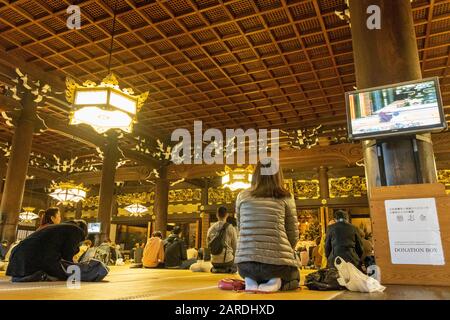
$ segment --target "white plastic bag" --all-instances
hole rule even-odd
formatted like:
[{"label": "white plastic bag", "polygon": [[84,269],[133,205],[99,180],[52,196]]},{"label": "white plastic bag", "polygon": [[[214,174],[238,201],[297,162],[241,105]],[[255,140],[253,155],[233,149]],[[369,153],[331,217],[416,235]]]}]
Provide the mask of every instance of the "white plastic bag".
[{"label": "white plastic bag", "polygon": [[115,265],[117,266],[121,266],[125,265],[125,264],[122,258],[118,258],[116,261]]},{"label": "white plastic bag", "polygon": [[211,262],[207,261],[199,260],[198,261],[190,266],[190,270],[194,272],[210,272],[213,266],[212,266]]},{"label": "white plastic bag", "polygon": [[377,280],[366,275],[356,268],[352,263],[346,262],[339,256],[335,258],[334,264],[337,269],[339,273],[339,277],[337,280],[341,286],[345,286],[348,290],[358,292],[382,292],[386,289]]}]

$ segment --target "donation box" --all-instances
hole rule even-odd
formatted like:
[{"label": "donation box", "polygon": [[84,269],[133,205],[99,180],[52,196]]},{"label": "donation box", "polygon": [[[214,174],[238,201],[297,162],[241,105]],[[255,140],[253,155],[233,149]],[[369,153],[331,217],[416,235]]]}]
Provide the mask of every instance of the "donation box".
[{"label": "donation box", "polygon": [[376,264],[379,268],[382,284],[430,285],[445,286],[450,286],[450,196],[446,195],[445,188],[442,184],[431,184],[409,185],[372,188],[370,195],[370,206]]}]

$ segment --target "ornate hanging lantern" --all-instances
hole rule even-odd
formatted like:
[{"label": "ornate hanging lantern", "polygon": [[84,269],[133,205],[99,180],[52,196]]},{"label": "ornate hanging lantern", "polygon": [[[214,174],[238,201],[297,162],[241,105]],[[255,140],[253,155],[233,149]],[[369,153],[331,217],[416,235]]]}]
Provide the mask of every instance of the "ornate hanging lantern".
[{"label": "ornate hanging lantern", "polygon": [[66,78],[66,98],[68,102],[72,104],[72,111],[70,117],[70,124],[74,125],[83,123],[89,125],[96,131],[101,134],[111,129],[116,129],[131,133],[133,125],[136,121],[136,115],[148,97],[148,91],[139,95],[133,95],[133,89],[120,89],[118,82],[114,74],[110,73],[99,85],[89,80],[80,85],[70,78]]},{"label": "ornate hanging lantern", "polygon": [[134,216],[141,217],[143,214],[144,213],[148,211],[147,207],[144,206],[138,203],[134,203],[124,208],[130,213],[130,216]]},{"label": "ornate hanging lantern", "polygon": [[53,185],[49,188],[53,190],[49,195],[60,203],[66,204],[70,202],[77,202],[86,198],[86,194],[88,189],[84,187],[82,183],[78,185],[71,181],[67,182],[62,182],[51,184]]},{"label": "ornate hanging lantern", "polygon": [[25,207],[23,208],[24,212],[19,213],[19,218],[21,222],[30,223],[40,217],[32,211],[34,211],[36,209],[32,207]]},{"label": "ornate hanging lantern", "polygon": [[236,167],[238,168],[233,169],[225,165],[225,171],[218,174],[222,177],[222,188],[229,188],[232,192],[241,189],[248,189],[251,185],[252,178],[253,166],[249,165],[249,166],[245,168],[241,167]]},{"label": "ornate hanging lantern", "polygon": [[136,122],[136,115],[144,103],[148,96],[148,92],[135,96],[132,89],[120,89],[117,79],[111,71],[111,60],[113,52],[117,7],[117,0],[113,9],[114,14],[109,52],[108,71],[108,76],[98,85],[94,82],[89,80],[80,85],[70,78],[66,78],[66,98],[68,102],[72,104],[73,111],[70,116],[70,124],[87,124],[94,128],[100,134],[104,133],[111,129],[116,129],[131,133],[133,123]]}]

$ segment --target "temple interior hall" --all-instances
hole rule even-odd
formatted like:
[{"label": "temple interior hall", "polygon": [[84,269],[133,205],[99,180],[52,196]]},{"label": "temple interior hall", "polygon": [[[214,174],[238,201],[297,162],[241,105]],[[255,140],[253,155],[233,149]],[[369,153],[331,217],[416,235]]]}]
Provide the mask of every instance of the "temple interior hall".
[{"label": "temple interior hall", "polygon": [[[450,0],[208,0],[19,0],[0,2],[0,239],[3,245],[0,266],[0,300],[337,300],[450,300],[450,134],[447,127],[450,120]],[[288,248],[298,262],[299,283],[297,289],[261,295],[217,288],[223,278],[244,279],[238,268],[228,274],[164,268],[144,268],[141,263],[150,239],[160,232],[164,244],[177,233],[189,261],[201,251],[206,257],[211,245],[209,229],[222,222],[219,212],[226,211],[226,222],[236,231],[237,251],[232,252],[236,260],[243,255],[246,231],[244,194],[269,181],[254,172],[264,154],[280,164],[282,179],[278,189],[290,195],[280,226],[271,226],[288,238],[295,233],[295,243]],[[46,224],[74,225],[82,219],[87,229],[82,240],[90,239],[90,250],[108,243],[117,256],[107,261],[109,272],[101,282],[82,282],[79,290],[69,290],[67,281],[14,282],[8,271],[22,246],[52,227]],[[331,237],[341,220],[371,247],[359,266],[364,274],[377,266],[377,283],[385,288],[382,292],[363,293],[348,289],[321,291],[306,286],[308,276],[327,266],[326,247],[338,245]],[[254,235],[264,237],[265,223],[256,221]],[[43,222],[49,208],[57,208],[58,218]],[[296,220],[294,232],[288,226],[288,212]],[[252,212],[262,216],[268,206]],[[267,240],[283,247],[277,237]]]}]

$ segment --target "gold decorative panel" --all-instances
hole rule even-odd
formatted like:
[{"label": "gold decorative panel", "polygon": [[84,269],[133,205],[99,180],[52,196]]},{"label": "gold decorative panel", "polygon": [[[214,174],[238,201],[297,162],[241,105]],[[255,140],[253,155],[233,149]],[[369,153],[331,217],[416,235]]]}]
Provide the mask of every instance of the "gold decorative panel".
[{"label": "gold decorative panel", "polygon": [[172,204],[168,206],[168,214],[171,215],[189,214],[196,213],[200,214],[199,210],[200,204],[201,203],[191,203],[189,204]]},{"label": "gold decorative panel", "polygon": [[[169,190],[169,203],[178,203],[193,204],[197,205],[201,200],[201,189],[178,189],[174,190]],[[117,202],[120,207],[129,205],[133,203],[139,203],[148,206],[154,204],[155,200],[155,192],[154,191],[150,192],[129,193],[117,195]],[[87,199],[83,201],[83,207],[93,208],[97,208],[99,204],[99,196],[85,198]]]},{"label": "gold decorative panel", "polygon": [[294,195],[295,199],[301,200],[310,199],[316,199],[320,198],[320,192],[319,181],[317,180],[296,180],[294,183]]},{"label": "gold decorative panel", "polygon": [[352,177],[330,178],[329,181],[329,188],[330,198],[337,198],[356,197],[360,197],[367,194],[366,179],[365,177],[354,176]]},{"label": "gold decorative panel", "polygon": [[443,184],[447,187],[450,187],[450,170],[438,170],[438,182]]},{"label": "gold decorative panel", "polygon": [[133,203],[150,204],[154,204],[155,194],[153,191],[151,192],[132,193],[117,195],[117,201],[120,207],[121,206],[125,206],[129,205]]},{"label": "gold decorative panel", "polygon": [[220,188],[209,188],[208,191],[208,203],[209,205],[218,204],[226,204],[233,203],[241,190],[232,191],[227,188],[224,189]]},{"label": "gold decorative panel", "polygon": [[450,194],[450,170],[438,170],[438,182],[444,184],[446,189],[446,193],[449,194]]},{"label": "gold decorative panel", "polygon": [[85,198],[87,199],[82,200],[83,207],[91,208],[96,207],[98,207],[99,203],[99,196],[94,196],[90,197]]},{"label": "gold decorative panel", "polygon": [[177,202],[190,203],[196,203],[201,201],[201,189],[180,189],[176,190],[169,190],[169,203]]},{"label": "gold decorative panel", "polygon": [[292,194],[294,194],[294,184],[292,179],[284,179],[284,187]]}]

